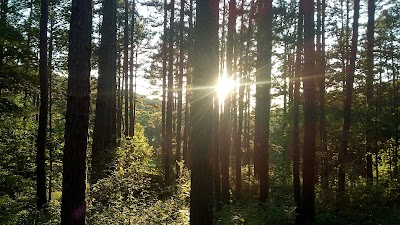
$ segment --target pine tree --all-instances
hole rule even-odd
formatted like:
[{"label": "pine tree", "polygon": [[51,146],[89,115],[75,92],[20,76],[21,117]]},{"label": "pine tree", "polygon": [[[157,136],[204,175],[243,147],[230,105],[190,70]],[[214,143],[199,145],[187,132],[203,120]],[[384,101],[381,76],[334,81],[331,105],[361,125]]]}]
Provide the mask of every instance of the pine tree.
[{"label": "pine tree", "polygon": [[213,191],[212,187],[213,181],[213,170],[211,160],[213,145],[213,96],[211,88],[216,80],[218,72],[218,13],[218,1],[202,0],[197,0],[196,15],[194,61],[193,92],[192,112],[193,152],[193,156],[191,178],[190,215],[190,225],[196,225],[213,224]]},{"label": "pine tree", "polygon": [[69,40],[69,56],[68,65],[69,69],[66,118],[65,131],[65,142],[63,158],[63,177],[62,192],[61,215],[61,225],[81,225],[85,224],[86,202],[85,203],[86,184],[86,154],[88,139],[89,111],[90,99],[90,70],[92,19],[92,1],[88,0],[72,0]]},{"label": "pine tree", "polygon": [[48,14],[48,0],[41,0],[41,6],[40,29],[40,54],[39,65],[40,87],[40,103],[39,124],[37,142],[37,148],[36,163],[37,167],[36,171],[37,175],[37,200],[36,202],[38,210],[42,208],[46,202],[46,173],[45,154],[46,144],[48,104],[48,79],[47,56],[47,36]]},{"label": "pine tree", "polygon": [[268,200],[269,188],[269,137],[270,111],[271,97],[270,93],[271,85],[271,75],[272,63],[271,59],[272,55],[272,22],[273,18],[272,5],[272,0],[258,1],[257,42],[257,60],[256,83],[256,97],[255,120],[254,146],[255,172],[260,181],[260,201],[264,202]]}]

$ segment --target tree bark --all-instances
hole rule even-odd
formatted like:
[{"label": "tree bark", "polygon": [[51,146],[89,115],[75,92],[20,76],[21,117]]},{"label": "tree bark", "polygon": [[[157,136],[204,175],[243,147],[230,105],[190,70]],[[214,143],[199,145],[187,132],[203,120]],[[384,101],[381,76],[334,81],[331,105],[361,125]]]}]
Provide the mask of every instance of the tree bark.
[{"label": "tree bark", "polygon": [[302,204],[304,224],[315,224],[315,161],[316,139],[316,101],[315,96],[316,92],[315,77],[315,61],[314,38],[314,0],[304,0],[304,67],[303,74],[304,96],[304,140],[303,163],[303,190],[302,195],[303,199]]},{"label": "tree bark", "polygon": [[373,148],[373,141],[374,143],[373,132],[374,133],[372,124],[374,124],[373,117],[373,107],[374,109],[373,97],[374,93],[373,92],[374,68],[374,56],[373,52],[374,44],[374,29],[375,23],[374,19],[375,11],[375,0],[368,0],[368,11],[367,34],[367,53],[366,64],[367,68],[366,75],[366,86],[367,108],[366,135],[366,177],[369,184],[371,184],[373,180],[372,160]]},{"label": "tree bark", "polygon": [[48,60],[48,70],[49,78],[48,76],[49,88],[49,104],[48,108],[49,120],[49,141],[50,139],[49,148],[49,176],[48,197],[48,202],[51,202],[52,196],[52,192],[53,170],[53,138],[52,133],[53,135],[52,116],[52,85],[53,81],[52,76],[53,78],[53,68],[52,64],[53,60],[53,51],[54,47],[53,43],[54,35],[54,28],[55,22],[53,16],[51,16],[50,19],[50,32],[49,30],[50,35],[49,39]]},{"label": "tree bark", "polygon": [[129,2],[130,1],[126,0],[123,2],[125,3],[124,8],[125,12],[124,13],[124,55],[123,68],[123,72],[125,77],[124,98],[124,111],[125,115],[124,116],[125,118],[124,123],[125,125],[124,130],[124,134],[126,138],[129,134],[129,92],[128,94],[129,86],[128,81],[129,77],[128,70],[128,64],[129,58],[128,54],[129,36]]},{"label": "tree bark", "polygon": [[[183,98],[182,94],[183,84],[184,60],[184,40],[183,36],[184,28],[184,10],[185,0],[181,0],[180,5],[180,20],[179,24],[180,28],[179,35],[179,64],[178,87],[178,94],[177,117],[177,132],[176,139],[177,143],[176,150],[176,158],[177,162],[180,162],[182,158],[181,154],[182,144],[182,104]],[[179,164],[176,164],[176,168],[177,176],[179,176],[180,168],[179,169]]]},{"label": "tree bark", "polygon": [[[222,181],[222,201],[229,201],[229,158],[231,146],[231,122],[230,124],[231,116],[231,95],[230,93],[224,98],[224,103],[223,122],[221,136],[223,140],[221,152],[221,161],[222,165],[221,169]],[[226,73],[227,79],[233,79],[233,70],[232,66],[233,58],[233,53],[234,37],[236,22],[236,0],[229,0],[229,12],[228,23],[227,42],[226,65]]]},{"label": "tree bark", "polygon": [[162,75],[162,133],[161,144],[162,152],[164,167],[164,171],[166,171],[165,164],[166,166],[166,112],[166,103],[167,73],[167,55],[168,57],[167,48],[167,0],[164,0],[164,11],[163,32],[163,41],[162,48],[163,54]]},{"label": "tree bark", "polygon": [[86,155],[88,136],[90,93],[90,71],[92,20],[92,1],[88,0],[72,0],[69,40],[69,57],[68,66],[69,70],[67,100],[66,122],[65,133],[65,144],[63,158],[63,177],[62,192],[61,215],[61,225],[85,225],[86,204],[85,200],[86,186]]},{"label": "tree bark", "polygon": [[130,107],[129,116],[130,120],[129,131],[129,136],[133,138],[134,130],[134,118],[133,120],[134,114],[134,89],[134,68],[133,70],[134,64],[134,38],[135,18],[135,0],[132,0],[131,24],[130,29],[131,29],[130,36],[130,67],[129,65],[130,70],[130,74],[129,95],[129,99]]},{"label": "tree bark", "polygon": [[300,131],[300,80],[302,76],[302,63],[303,39],[303,25],[304,21],[303,12],[303,0],[299,0],[299,8],[298,21],[296,54],[295,71],[293,101],[293,132],[292,137],[293,159],[293,177],[294,199],[296,204],[295,215],[295,224],[298,225],[302,223],[302,211],[301,196],[300,173],[300,139],[299,135]]},{"label": "tree bark", "polygon": [[175,0],[170,0],[170,7],[171,12],[170,19],[169,40],[168,59],[168,86],[167,97],[166,120],[166,146],[165,169],[165,183],[170,185],[171,179],[171,158],[173,147],[172,143],[173,135],[173,105],[174,97],[173,99],[174,91],[173,82],[174,76],[173,72],[174,50],[174,12]]},{"label": "tree bark", "polygon": [[324,189],[328,189],[329,173],[329,160],[330,158],[327,146],[327,141],[326,118],[326,114],[325,110],[326,106],[325,93],[325,82],[326,62],[325,39],[325,9],[326,7],[325,0],[322,0],[321,5],[321,55],[320,57],[321,59],[319,67],[320,78],[318,83],[319,89],[320,113],[319,117],[320,121],[320,130],[322,161],[322,167],[321,182]]},{"label": "tree bark", "polygon": [[342,137],[340,149],[338,156],[338,161],[339,165],[338,172],[338,180],[337,203],[337,211],[341,211],[344,203],[345,179],[345,174],[346,160],[347,150],[349,146],[350,130],[351,120],[351,116],[352,96],[354,79],[356,56],[357,52],[358,36],[358,32],[359,6],[360,0],[355,0],[354,5],[354,11],[353,34],[352,39],[351,50],[349,54],[350,64],[347,68],[346,84],[344,106],[344,113],[343,122]]},{"label": "tree bark", "polygon": [[39,43],[40,53],[39,66],[40,88],[40,101],[39,124],[37,140],[36,170],[37,180],[37,195],[36,204],[38,209],[42,209],[47,202],[46,195],[46,165],[45,161],[46,139],[47,130],[48,108],[48,79],[47,56],[47,35],[48,13],[48,0],[41,0],[41,4],[40,29],[40,38]]},{"label": "tree bark", "polygon": [[184,138],[183,157],[185,165],[189,168],[189,158],[190,160],[189,153],[190,155],[189,150],[191,149],[189,145],[191,137],[191,123],[190,114],[191,106],[190,108],[191,100],[191,94],[192,78],[192,74],[193,46],[193,0],[189,0],[189,19],[188,42],[188,58],[187,79],[186,83],[185,112],[185,119],[184,134]]},{"label": "tree bark", "polygon": [[92,184],[96,183],[98,179],[104,178],[105,172],[112,162],[111,146],[112,138],[112,127],[117,125],[113,124],[112,115],[112,111],[115,106],[115,100],[112,102],[112,93],[115,88],[113,85],[116,78],[116,4],[115,0],[103,0],[103,17],[101,31],[101,41],[99,51],[99,63],[98,61],[99,70],[96,105],[95,116],[95,120],[93,132],[92,157],[92,165],[91,182]]},{"label": "tree bark", "polygon": [[273,18],[272,5],[272,0],[258,1],[257,42],[257,59],[256,66],[257,64],[256,79],[256,96],[255,119],[254,149],[255,169],[255,173],[258,177],[260,181],[260,194],[259,198],[261,202],[265,202],[268,200],[269,190],[269,139],[270,109],[271,97],[270,93],[271,85],[271,71],[272,67],[271,63],[272,51],[272,22]]},{"label": "tree bark", "polygon": [[218,70],[218,1],[204,0],[196,0],[196,11],[195,42],[194,62],[193,93],[192,114],[193,126],[192,130],[193,134],[193,157],[191,178],[190,217],[190,225],[196,225],[213,224],[213,192],[212,185],[213,183],[212,164],[211,165],[213,144],[213,98],[212,89],[207,87],[212,87],[217,78]]}]

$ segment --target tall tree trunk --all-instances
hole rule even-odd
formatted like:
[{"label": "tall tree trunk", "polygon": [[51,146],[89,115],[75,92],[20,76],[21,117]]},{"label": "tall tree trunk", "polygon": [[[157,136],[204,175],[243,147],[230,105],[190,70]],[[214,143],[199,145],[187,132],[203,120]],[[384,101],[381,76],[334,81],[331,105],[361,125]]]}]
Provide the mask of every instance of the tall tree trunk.
[{"label": "tall tree trunk", "polygon": [[225,62],[226,64],[225,57],[225,52],[226,46],[225,38],[226,34],[225,30],[226,20],[226,0],[223,0],[223,5],[222,20],[222,24],[221,29],[222,27],[221,42],[220,60],[219,75],[222,76],[223,76],[225,71]]},{"label": "tall tree trunk", "polygon": [[112,162],[110,151],[106,151],[105,149],[111,147],[112,137],[112,126],[116,126],[112,122],[112,111],[116,100],[112,101],[112,94],[116,77],[116,4],[114,0],[103,0],[103,21],[101,29],[101,41],[99,51],[99,72],[95,116],[95,120],[93,132],[92,157],[92,164],[91,183],[93,184],[105,176],[105,172]]},{"label": "tall tree trunk", "polygon": [[374,57],[373,53],[374,41],[374,28],[375,24],[374,20],[375,8],[375,0],[368,0],[368,11],[367,34],[367,53],[366,64],[367,68],[366,75],[366,86],[367,108],[366,135],[366,177],[369,184],[371,184],[373,179],[372,161],[373,147],[373,126],[370,126],[374,123],[373,118],[373,90],[374,70],[373,72],[374,66]]},{"label": "tall tree trunk", "polygon": [[399,116],[399,90],[400,90],[398,82],[398,76],[396,68],[394,61],[394,42],[392,38],[391,45],[391,54],[392,58],[391,59],[392,65],[391,71],[392,69],[392,86],[393,94],[392,92],[393,97],[394,107],[393,117],[394,125],[394,135],[395,145],[393,155],[393,177],[394,179],[398,179],[398,150],[400,145],[399,140],[399,128],[400,126],[399,121],[400,123]]},{"label": "tall tree trunk", "polygon": [[125,4],[124,9],[125,10],[124,15],[124,53],[123,72],[125,77],[124,98],[124,108],[125,116],[124,114],[125,119],[124,123],[125,125],[124,130],[124,134],[126,138],[129,134],[129,114],[128,110],[129,106],[129,101],[128,88],[129,90],[128,81],[129,77],[128,72],[128,64],[129,58],[128,54],[129,36],[129,1],[125,0]]},{"label": "tall tree trunk", "polygon": [[[2,27],[4,29],[7,25],[8,4],[8,0],[3,0],[1,1],[0,12],[0,27]],[[5,36],[4,38],[5,32],[0,32],[0,69],[4,68],[3,67],[4,59],[4,44]],[[0,92],[1,94],[1,89]]]},{"label": "tall tree trunk", "polygon": [[[177,143],[176,150],[176,158],[177,162],[180,162],[182,158],[181,156],[182,140],[182,103],[183,99],[182,95],[183,83],[184,59],[184,40],[183,36],[184,28],[184,10],[185,0],[181,0],[180,5],[180,21],[179,42],[179,65],[178,86],[178,96],[177,117],[177,132],[176,139]],[[178,177],[179,175],[179,164],[176,164],[176,170]]]},{"label": "tall tree trunk", "polygon": [[246,126],[245,133],[245,143],[247,155],[247,163],[248,171],[247,169],[248,191],[251,196],[251,172],[252,168],[251,163],[251,157],[250,134],[250,123],[251,119],[250,98],[251,87],[250,84],[251,81],[250,76],[250,72],[252,69],[250,57],[250,48],[252,44],[253,28],[253,23],[255,11],[255,5],[254,0],[252,0],[250,4],[249,19],[248,31],[246,39],[246,64],[245,68],[246,80],[245,79],[246,85],[246,118],[245,122]]},{"label": "tall tree trunk", "polygon": [[358,32],[359,6],[360,0],[355,0],[354,5],[354,16],[352,41],[350,55],[350,64],[346,72],[346,84],[344,106],[344,113],[343,122],[342,137],[340,149],[338,157],[339,168],[338,171],[338,180],[337,203],[337,210],[340,211],[344,203],[345,179],[345,174],[346,160],[347,150],[349,146],[350,131],[351,119],[351,115],[352,97],[354,78],[355,69],[355,65],[357,50],[358,36]]},{"label": "tall tree trunk", "polygon": [[314,0],[304,0],[304,68],[303,73],[304,95],[304,140],[303,163],[303,190],[302,194],[303,199],[302,204],[304,224],[314,224],[315,222],[315,160],[316,138],[316,111],[315,86],[315,61],[314,38]]},{"label": "tall tree trunk", "polygon": [[186,86],[185,109],[185,116],[184,137],[183,158],[186,166],[189,167],[189,153],[190,145],[189,147],[190,140],[191,134],[190,136],[191,130],[190,115],[191,93],[192,78],[192,74],[193,46],[193,0],[189,0],[189,19],[188,42],[188,62]]},{"label": "tall tree trunk", "polygon": [[66,120],[65,129],[65,142],[63,158],[63,177],[62,192],[61,215],[61,225],[85,225],[86,204],[85,200],[86,186],[86,155],[88,136],[90,93],[90,71],[92,20],[92,1],[86,0],[72,0],[69,40],[69,62],[68,60],[69,69]]},{"label": "tall tree trunk", "polygon": [[116,123],[116,133],[118,141],[118,143],[120,142],[122,131],[122,110],[123,94],[122,90],[123,84],[123,78],[124,80],[123,73],[121,76],[121,58],[118,53],[117,65],[118,71],[118,82],[117,87],[118,85],[117,97],[116,95],[117,100],[118,104],[117,102]]},{"label": "tall tree trunk", "polygon": [[167,0],[164,0],[164,11],[163,32],[163,38],[162,51],[163,55],[162,74],[162,134],[161,143],[162,153],[164,165],[164,169],[166,172],[165,164],[166,166],[166,112],[166,101],[167,89],[166,91],[167,85],[167,55],[168,57],[167,48],[167,10]]},{"label": "tall tree trunk", "polygon": [[213,179],[211,157],[213,146],[213,95],[209,93],[213,90],[203,87],[212,87],[217,78],[218,70],[218,1],[202,0],[196,0],[196,11],[195,43],[194,60],[193,96],[194,100],[192,104],[193,136],[193,157],[191,178],[190,217],[190,225],[196,225],[213,224],[213,188],[212,190]]},{"label": "tall tree trunk", "polygon": [[135,0],[132,0],[132,12],[131,23],[130,30],[131,28],[130,37],[130,74],[129,95],[129,99],[130,107],[129,116],[130,120],[129,131],[129,136],[133,137],[134,131],[134,122],[133,118],[134,104],[134,76],[134,68],[133,70],[134,64],[134,38],[135,18]]},{"label": "tall tree trunk", "polygon": [[239,115],[238,122],[238,127],[236,137],[235,155],[236,189],[236,199],[239,200],[241,199],[241,189],[242,191],[241,183],[242,179],[241,174],[241,170],[242,148],[242,134],[243,128],[244,106],[244,100],[243,102],[245,86],[244,72],[245,74],[244,63],[245,57],[243,57],[244,40],[243,36],[244,24],[244,0],[242,0],[241,4],[240,9],[242,13],[241,20],[241,24],[239,38],[239,45],[238,56],[240,57],[239,66],[239,87],[238,110]]},{"label": "tall tree trunk", "polygon": [[[224,107],[222,132],[221,136],[223,140],[222,148],[221,161],[222,165],[221,169],[222,181],[222,200],[226,202],[229,198],[229,158],[231,146],[231,126],[230,122],[231,118],[231,94],[227,95],[224,101]],[[233,79],[233,70],[232,66],[233,60],[233,53],[234,37],[236,22],[236,0],[229,0],[229,12],[228,23],[227,42],[226,65],[227,70],[226,73],[227,79]]]},{"label": "tall tree trunk", "polygon": [[220,143],[219,134],[220,128],[219,130],[220,122],[220,115],[219,104],[218,93],[214,91],[213,107],[214,105],[213,112],[213,133],[214,131],[213,140],[213,163],[214,169],[213,167],[214,177],[214,197],[217,207],[217,209],[220,209],[221,205],[221,182],[220,161]]},{"label": "tall tree trunk", "polygon": [[174,16],[175,0],[170,0],[170,7],[171,12],[170,19],[169,40],[168,59],[168,86],[167,97],[166,120],[166,148],[165,171],[165,183],[168,184],[170,183],[171,171],[171,158],[173,147],[172,143],[173,135],[173,105],[174,97],[173,99],[174,92],[173,81],[174,77],[173,70],[174,64],[173,66],[174,56]]},{"label": "tall tree trunk", "polygon": [[257,54],[256,89],[256,97],[255,120],[254,149],[255,169],[255,173],[258,177],[260,181],[260,201],[264,202],[268,200],[269,190],[269,135],[270,113],[270,109],[271,97],[270,93],[271,85],[271,71],[272,67],[271,63],[272,51],[272,21],[273,17],[272,6],[272,0],[266,0],[264,1],[259,1],[258,5],[257,38]]},{"label": "tall tree trunk", "polygon": [[303,25],[304,21],[303,8],[303,0],[299,0],[299,8],[298,21],[296,54],[295,71],[293,101],[293,132],[292,137],[293,159],[293,177],[294,199],[296,204],[295,215],[295,224],[298,225],[302,223],[302,211],[301,196],[300,173],[300,139],[299,135],[300,131],[300,80],[302,76],[302,63],[303,39]]},{"label": "tall tree trunk", "polygon": [[49,78],[48,76],[49,88],[49,104],[48,108],[49,118],[49,150],[49,176],[48,197],[48,201],[50,202],[52,198],[52,192],[53,170],[53,138],[52,133],[53,135],[52,116],[52,88],[53,78],[52,80],[53,74],[53,68],[52,64],[53,58],[53,51],[54,47],[53,43],[54,35],[54,28],[55,22],[53,16],[51,16],[50,19],[50,29],[49,33],[50,33],[49,41],[49,45],[48,49],[49,53],[48,58],[48,66],[49,72],[48,70]]},{"label": "tall tree trunk", "polygon": [[[136,119],[136,115],[137,101],[137,76],[138,58],[137,54],[138,50],[136,47],[135,54],[135,66],[134,83],[134,89],[133,106],[133,119],[132,117],[133,123],[132,121],[134,127]],[[136,135],[135,134],[135,130],[133,127],[133,131],[132,136]]]},{"label": "tall tree trunk", "polygon": [[322,0],[321,5],[321,47],[321,54],[320,58],[321,58],[320,64],[318,67],[320,75],[318,84],[319,90],[320,111],[319,120],[321,144],[322,162],[322,167],[321,182],[324,189],[328,189],[329,171],[328,167],[330,158],[329,155],[327,145],[326,115],[325,110],[326,105],[325,96],[325,80],[326,62],[325,39],[325,9],[326,7],[325,0]]},{"label": "tall tree trunk", "polygon": [[46,198],[46,167],[45,158],[46,140],[48,112],[48,79],[47,56],[47,35],[48,13],[48,0],[41,0],[40,33],[40,41],[39,45],[40,49],[39,70],[40,82],[40,105],[39,124],[37,140],[36,170],[37,180],[37,197],[36,202],[38,210],[39,209],[43,208],[47,201]]}]

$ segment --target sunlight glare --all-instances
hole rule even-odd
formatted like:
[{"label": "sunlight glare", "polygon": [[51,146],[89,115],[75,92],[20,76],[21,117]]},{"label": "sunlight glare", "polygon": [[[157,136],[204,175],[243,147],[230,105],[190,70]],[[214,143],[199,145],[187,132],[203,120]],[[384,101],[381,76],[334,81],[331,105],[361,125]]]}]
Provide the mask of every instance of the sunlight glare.
[{"label": "sunlight glare", "polygon": [[229,79],[226,75],[219,78],[218,81],[216,88],[218,93],[218,97],[220,102],[223,102],[224,100],[227,96],[233,89],[235,85],[234,81],[231,79]]}]

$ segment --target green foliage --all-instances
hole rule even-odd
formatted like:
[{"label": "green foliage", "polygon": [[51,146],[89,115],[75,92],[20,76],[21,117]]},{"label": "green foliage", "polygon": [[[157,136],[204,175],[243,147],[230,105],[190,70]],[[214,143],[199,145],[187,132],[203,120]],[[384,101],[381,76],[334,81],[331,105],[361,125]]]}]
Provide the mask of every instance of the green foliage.
[{"label": "green foliage", "polygon": [[190,186],[189,181],[189,175],[187,170],[182,169],[182,175],[177,181],[177,186],[176,190],[172,190],[172,195],[168,194],[171,190],[163,188],[161,175],[158,170],[151,166],[153,151],[152,147],[148,143],[144,135],[144,128],[140,125],[136,123],[135,130],[135,136],[131,139],[123,139],[121,142],[121,147],[117,148],[117,155],[114,170],[110,176],[98,181],[91,189],[89,200],[88,221],[91,224],[181,224],[188,223],[188,199]]}]

